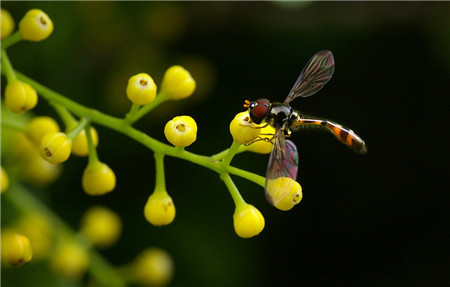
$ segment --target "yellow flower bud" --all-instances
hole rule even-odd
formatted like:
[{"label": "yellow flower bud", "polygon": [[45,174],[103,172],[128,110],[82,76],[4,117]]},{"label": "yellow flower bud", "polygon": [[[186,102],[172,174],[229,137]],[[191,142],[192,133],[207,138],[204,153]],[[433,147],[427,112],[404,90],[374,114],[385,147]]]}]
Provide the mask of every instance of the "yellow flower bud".
[{"label": "yellow flower bud", "polygon": [[33,151],[30,151],[25,159],[22,167],[22,171],[21,175],[23,176],[24,180],[35,185],[43,187],[53,182],[58,178],[60,174],[62,169],[62,165],[58,164],[53,164],[43,159],[39,154],[38,149],[33,149]]},{"label": "yellow flower bud", "polygon": [[37,260],[42,258],[48,255],[50,250],[53,246],[53,235],[51,227],[49,223],[41,214],[36,213],[32,213],[20,218],[18,222],[14,224],[14,227],[17,232],[29,238],[33,248],[33,259]]},{"label": "yellow flower bud", "polygon": [[170,224],[174,220],[176,212],[174,204],[171,198],[166,191],[159,191],[155,190],[155,192],[149,197],[144,209],[144,214],[147,220],[152,224],[156,226],[161,226]]},{"label": "yellow flower bud", "polygon": [[33,252],[31,246],[30,242],[28,238],[22,235],[16,233],[8,232],[2,232],[2,256],[4,260],[13,266],[21,266],[27,262],[31,261]]},{"label": "yellow flower bud", "polygon": [[282,177],[275,179],[270,179],[267,181],[266,192],[266,196],[271,203],[277,208],[281,210],[286,211],[291,209],[302,200],[302,188],[298,182],[288,177]]},{"label": "yellow flower bud", "polygon": [[103,195],[110,192],[115,188],[116,182],[116,178],[114,173],[112,169],[107,165],[101,162],[97,161],[98,162],[89,163],[85,169],[82,178],[82,186],[85,192],[90,195]]},{"label": "yellow flower bud", "polygon": [[58,274],[66,278],[71,280],[75,280],[81,278],[84,274],[87,268],[89,262],[89,258],[87,253],[85,249],[79,245],[73,242],[66,242],[56,248],[51,259],[50,264],[51,268]]},{"label": "yellow flower bud", "polygon": [[25,133],[16,131],[11,134],[9,147],[8,154],[9,155],[15,160],[17,160],[21,161],[25,159],[29,156],[30,153],[33,153],[38,152],[35,147]]},{"label": "yellow flower bud", "polygon": [[2,166],[0,168],[1,172],[0,183],[1,189],[0,189],[2,194],[8,188],[9,184],[9,179],[7,174],[3,167]]},{"label": "yellow flower bud", "polygon": [[8,11],[2,8],[1,9],[1,40],[5,39],[6,38],[11,34],[14,29],[14,20],[11,15]]},{"label": "yellow flower bud", "polygon": [[55,164],[60,163],[65,161],[69,158],[71,151],[71,147],[72,143],[65,133],[57,132],[51,132],[53,133],[48,133],[43,136],[41,142],[39,151],[42,158],[46,160],[51,163]]},{"label": "yellow flower bud", "polygon": [[45,116],[40,116],[42,117],[36,117],[31,120],[28,124],[27,127],[27,135],[33,143],[37,146],[39,146],[44,135],[51,132],[56,133],[60,131],[59,127],[57,123],[53,118]]},{"label": "yellow flower bud", "polygon": [[19,30],[22,38],[26,40],[33,41],[40,41],[45,39],[52,33],[53,29],[53,23],[47,14],[41,10],[37,9],[29,10],[19,23]]},{"label": "yellow flower bud", "polygon": [[[82,129],[72,142],[72,150],[71,148],[72,153],[78,156],[87,156],[89,153],[89,148],[87,139],[86,130]],[[90,129],[93,143],[95,147],[98,145],[98,136],[97,132],[95,128],[91,126]],[[66,132],[69,133],[76,127],[76,123],[75,125],[68,129],[67,130]]]},{"label": "yellow flower bud", "polygon": [[9,110],[10,110],[14,113],[19,114],[31,109],[35,107],[38,101],[38,97],[36,92],[29,84],[16,80],[14,80],[7,84],[5,91],[5,103]]},{"label": "yellow flower bud", "polygon": [[265,225],[265,220],[260,211],[253,206],[247,203],[236,206],[234,215],[233,216],[234,224],[234,228],[237,235],[243,238],[249,238],[258,235],[263,229]]},{"label": "yellow flower bud", "polygon": [[260,136],[261,140],[256,141],[245,147],[246,150],[257,153],[263,154],[267,154],[271,152],[273,145],[271,141],[275,132],[275,130],[272,126],[268,125],[267,126],[261,129],[260,130],[259,138]]},{"label": "yellow flower bud", "polygon": [[246,144],[250,143],[256,139],[260,133],[262,129],[259,129],[257,125],[252,122],[248,113],[248,110],[237,114],[230,124],[229,129],[234,141],[241,144]]},{"label": "yellow flower bud", "polygon": [[106,248],[111,246],[117,242],[121,233],[122,227],[122,223],[120,217],[116,213],[109,209],[105,207],[99,206],[95,206],[86,211],[82,219],[81,227],[81,231],[90,242],[95,246],[101,248]]},{"label": "yellow flower bud", "polygon": [[153,80],[147,73],[141,73],[133,76],[129,79],[126,91],[127,96],[134,104],[139,105],[145,105],[151,103],[155,98],[157,89],[156,85]]},{"label": "yellow flower bud", "polygon": [[174,269],[173,265],[173,261],[169,254],[163,250],[158,248],[148,248],[141,252],[134,262],[133,265],[133,279],[142,285],[147,286],[164,286],[168,284],[172,278]]},{"label": "yellow flower bud", "polygon": [[194,92],[196,85],[195,81],[187,70],[180,66],[176,65],[169,68],[164,75],[161,87],[161,92],[166,95],[170,98],[176,100],[182,99],[190,96]]},{"label": "yellow flower bud", "polygon": [[188,116],[176,116],[166,124],[164,131],[166,137],[169,142],[175,146],[187,147],[188,146],[195,142],[197,135],[197,125],[195,121],[192,117]]}]

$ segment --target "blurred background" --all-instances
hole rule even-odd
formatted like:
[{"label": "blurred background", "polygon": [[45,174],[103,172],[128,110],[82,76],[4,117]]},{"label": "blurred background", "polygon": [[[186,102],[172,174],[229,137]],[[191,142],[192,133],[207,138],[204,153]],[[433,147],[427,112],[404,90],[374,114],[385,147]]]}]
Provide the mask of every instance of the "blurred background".
[{"label": "blurred background", "polygon": [[[334,77],[317,95],[293,101],[291,105],[304,113],[333,120],[356,131],[368,144],[369,154],[362,156],[354,153],[334,139],[333,135],[317,130],[303,130],[291,137],[298,147],[300,160],[298,181],[302,184],[304,197],[301,203],[289,212],[282,212],[267,204],[262,188],[241,178],[233,178],[245,200],[259,209],[265,217],[266,227],[260,235],[251,239],[241,239],[234,232],[232,219],[234,204],[226,188],[215,173],[190,163],[166,157],[167,188],[176,205],[177,215],[173,224],[160,228],[150,225],[143,216],[143,208],[154,187],[154,162],[152,152],[132,140],[100,126],[96,126],[100,139],[98,156],[116,172],[117,188],[104,197],[91,197],[82,192],[80,180],[87,159],[73,156],[64,166],[61,176],[55,183],[45,188],[28,187],[47,205],[76,230],[84,211],[94,205],[106,205],[122,216],[124,232],[117,245],[100,253],[116,267],[128,263],[145,247],[156,246],[168,251],[176,264],[172,286],[450,286],[450,237],[448,143],[445,134],[449,109],[450,49],[450,3],[446,2],[36,2],[2,2],[2,7],[11,13],[17,23],[30,8],[44,9],[56,26],[50,38],[40,43],[20,43],[7,50],[15,69],[73,100],[118,117],[128,112],[130,105],[125,93],[128,77],[145,71],[159,84],[166,69],[175,63],[185,66],[197,81],[198,88],[192,97],[178,102],[166,102],[134,126],[165,143],[163,126],[176,115],[191,115],[198,124],[198,140],[187,150],[204,155],[212,155],[229,147],[232,141],[227,127],[235,114],[243,110],[243,100],[265,97],[275,101],[283,101],[309,58],[316,52],[326,49],[333,52],[336,64]],[[2,286],[58,286],[43,261],[15,269],[2,269]],[[264,175],[269,156],[245,153],[234,158],[232,165]],[[44,100],[40,100],[34,114],[57,117],[54,111]],[[2,224],[6,224],[16,211],[2,202]]]}]

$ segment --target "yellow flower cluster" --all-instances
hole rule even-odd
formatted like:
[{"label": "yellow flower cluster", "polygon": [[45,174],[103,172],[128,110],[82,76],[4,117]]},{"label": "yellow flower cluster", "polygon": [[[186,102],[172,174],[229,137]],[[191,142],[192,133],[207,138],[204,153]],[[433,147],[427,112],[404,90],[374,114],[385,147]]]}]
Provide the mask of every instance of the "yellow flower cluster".
[{"label": "yellow flower cluster", "polygon": [[[196,83],[189,72],[181,66],[177,65],[171,67],[165,72],[161,86],[161,94],[165,96],[167,99],[178,100],[191,96],[196,87]],[[139,73],[130,78],[126,89],[126,93],[129,100],[134,104],[138,106],[146,105],[152,103],[155,99],[157,95],[157,87],[152,78],[146,73]]]}]

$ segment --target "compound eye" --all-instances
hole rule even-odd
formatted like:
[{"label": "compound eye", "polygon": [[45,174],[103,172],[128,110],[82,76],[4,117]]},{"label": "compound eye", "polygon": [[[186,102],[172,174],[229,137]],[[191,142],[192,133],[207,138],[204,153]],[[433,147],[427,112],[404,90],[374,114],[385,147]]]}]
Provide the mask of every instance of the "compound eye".
[{"label": "compound eye", "polygon": [[254,102],[253,101],[250,111],[250,116],[253,122],[257,124],[259,124],[263,121],[267,114],[268,114],[270,105],[270,101],[266,99],[260,99]]}]

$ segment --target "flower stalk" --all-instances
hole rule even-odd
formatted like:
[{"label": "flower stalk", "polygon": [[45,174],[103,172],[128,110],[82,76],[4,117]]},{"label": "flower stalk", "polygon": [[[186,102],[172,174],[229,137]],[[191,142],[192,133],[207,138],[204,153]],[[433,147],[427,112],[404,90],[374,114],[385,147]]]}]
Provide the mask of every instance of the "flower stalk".
[{"label": "flower stalk", "polygon": [[[61,105],[77,116],[82,117],[90,118],[91,122],[96,123],[126,135],[131,138],[152,150],[156,153],[157,152],[163,153],[168,156],[182,159],[210,169],[220,174],[224,171],[223,164],[208,156],[199,155],[185,150],[181,151],[175,147],[168,145],[156,140],[144,133],[132,127],[122,119],[108,115],[97,110],[86,107],[69,99],[37,82],[19,72],[16,71],[17,78],[31,85],[41,96],[47,100]],[[232,174],[251,180],[260,185],[264,177],[252,173],[229,165],[225,170]],[[153,102],[138,111],[135,118],[139,118],[142,111],[147,107],[154,105],[158,100],[158,95]],[[3,65],[1,72],[4,73]]]}]

